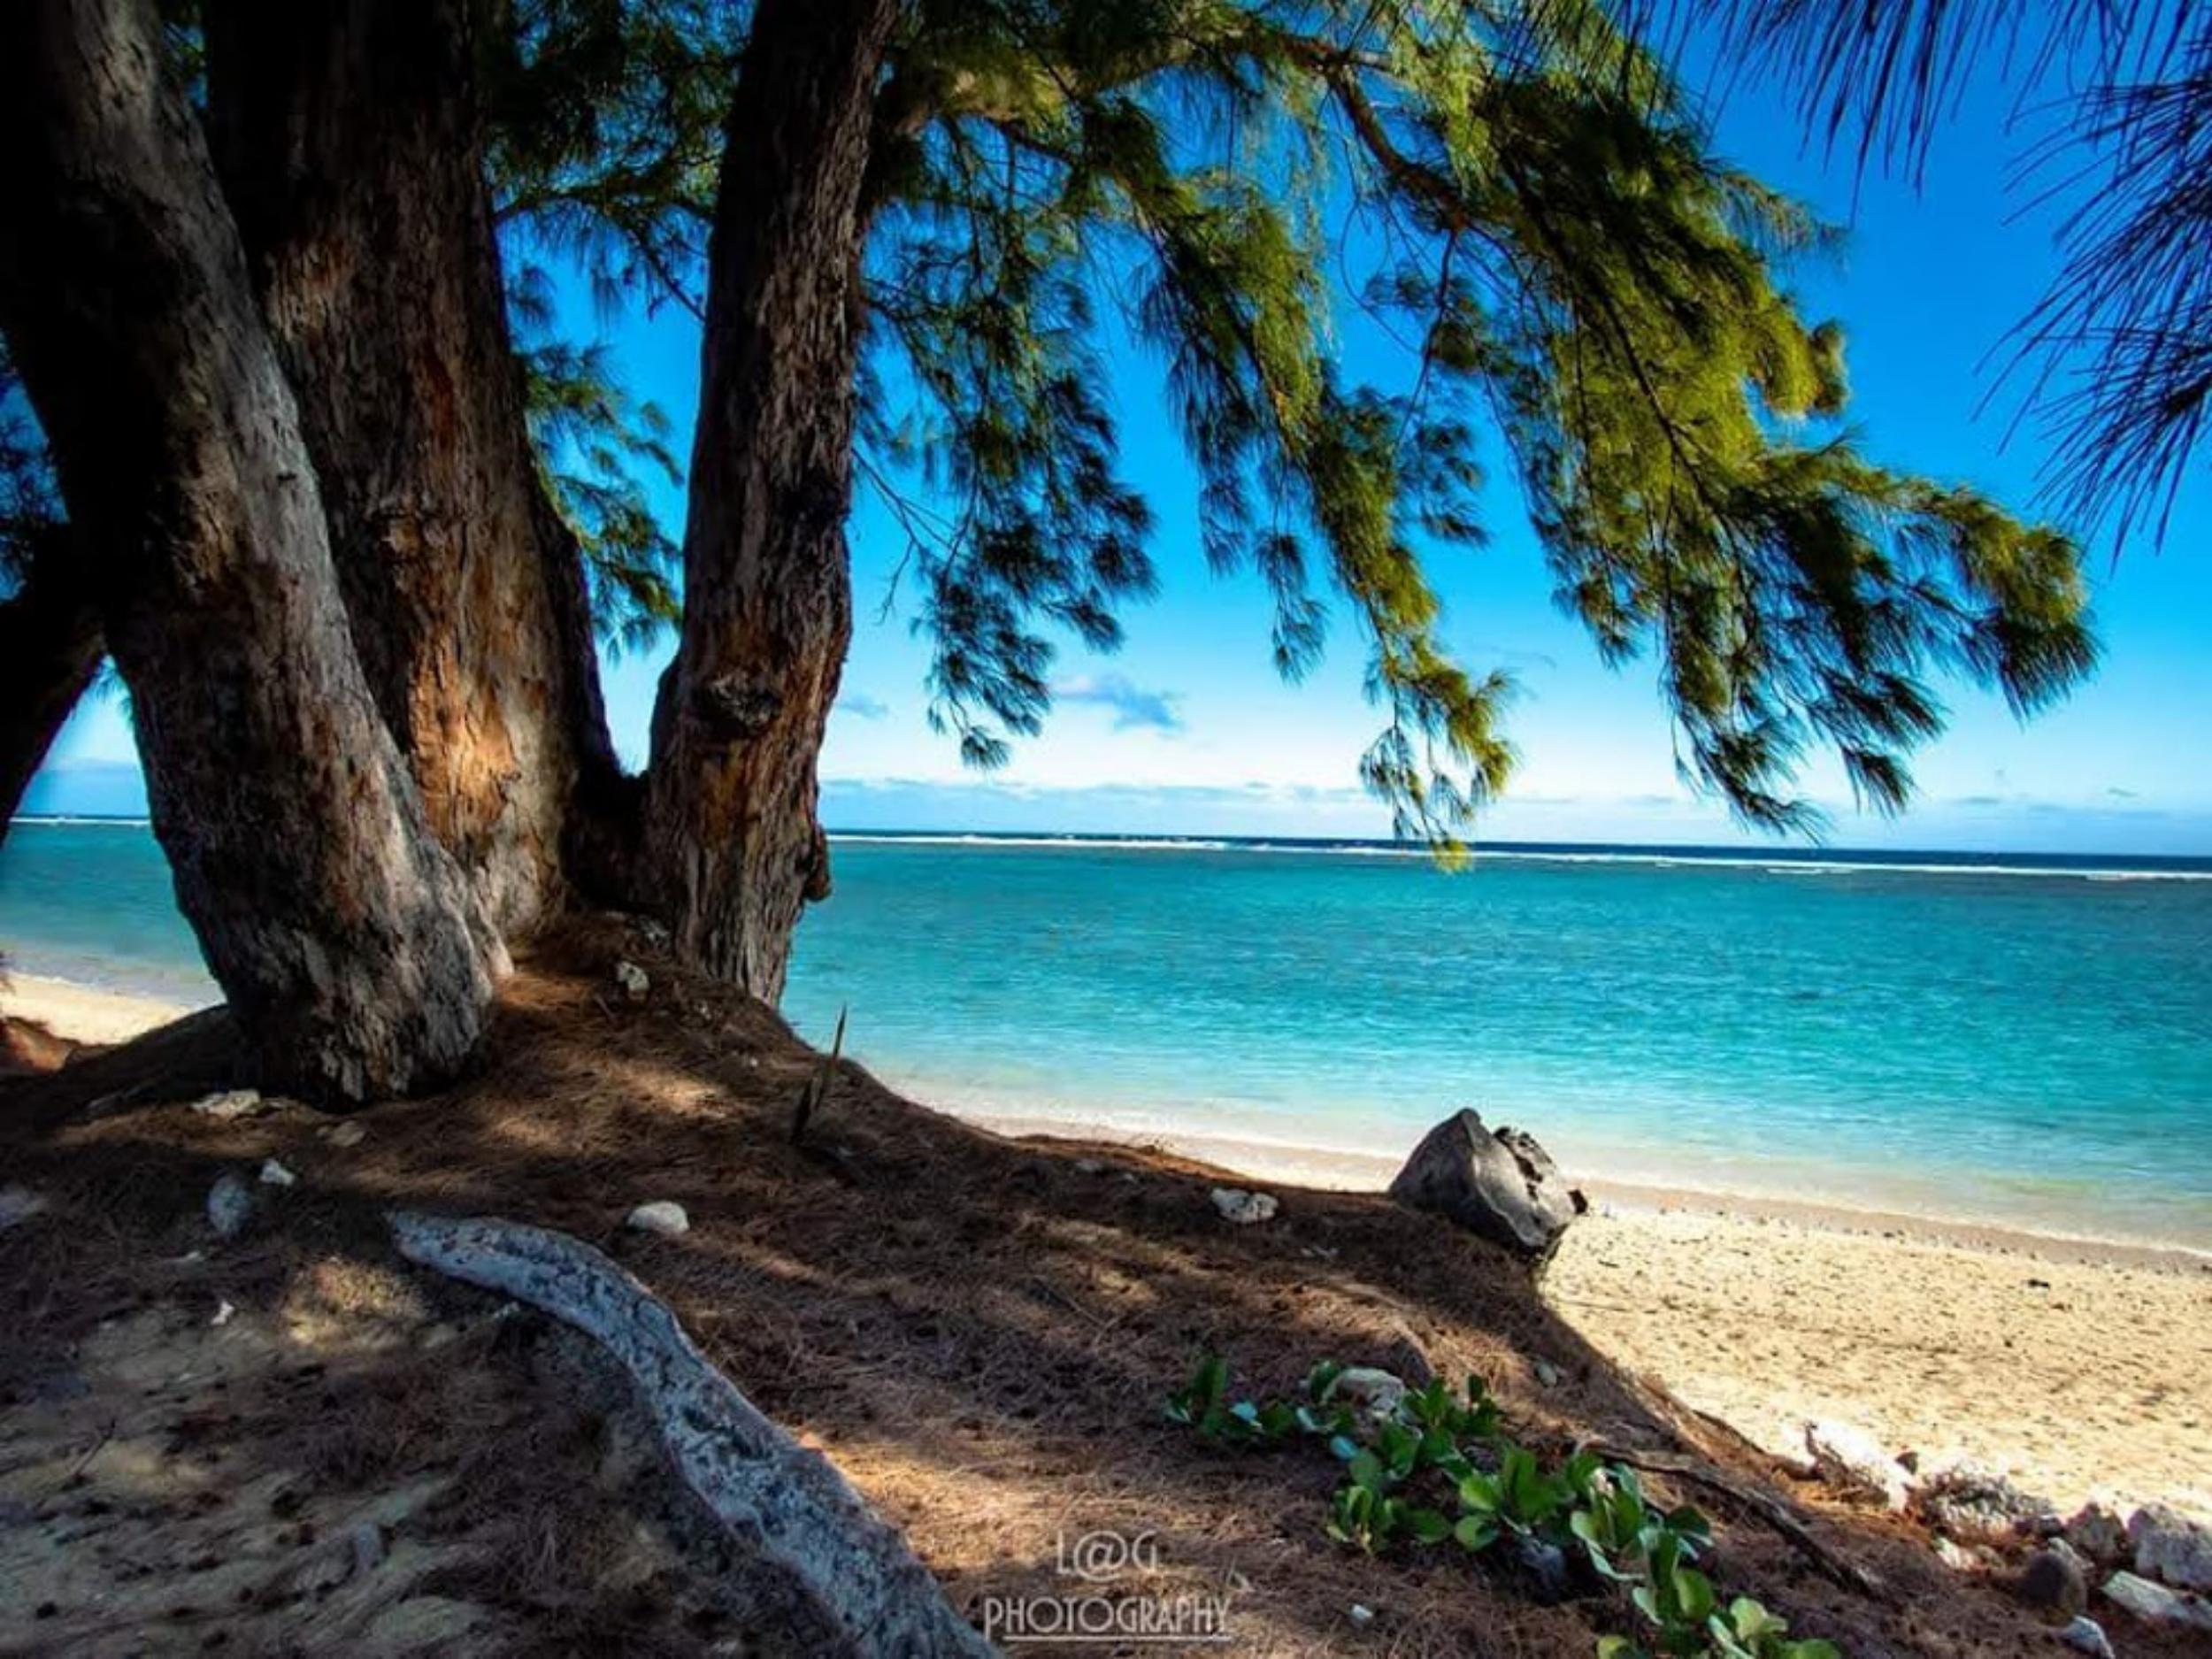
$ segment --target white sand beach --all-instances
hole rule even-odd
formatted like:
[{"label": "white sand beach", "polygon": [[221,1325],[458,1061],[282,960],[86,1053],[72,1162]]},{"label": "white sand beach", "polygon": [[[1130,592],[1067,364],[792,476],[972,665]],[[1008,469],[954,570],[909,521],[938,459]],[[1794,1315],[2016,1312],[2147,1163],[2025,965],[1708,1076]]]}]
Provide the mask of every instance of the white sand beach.
[{"label": "white sand beach", "polygon": [[106,1044],[123,1041],[192,1010],[188,1007],[164,1000],[87,987],[65,980],[11,972],[0,979],[0,1015],[43,1025],[55,1035],[81,1043]]}]

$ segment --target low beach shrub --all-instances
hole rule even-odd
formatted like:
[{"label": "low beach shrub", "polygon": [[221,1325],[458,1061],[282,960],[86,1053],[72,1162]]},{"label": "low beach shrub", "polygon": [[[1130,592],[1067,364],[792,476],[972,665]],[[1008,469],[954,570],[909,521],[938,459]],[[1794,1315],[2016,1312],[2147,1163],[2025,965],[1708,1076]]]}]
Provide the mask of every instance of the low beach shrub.
[{"label": "low beach shrub", "polygon": [[1593,1581],[1624,1595],[1647,1627],[1637,1635],[1608,1634],[1596,1646],[1599,1659],[1841,1659],[1839,1648],[1826,1640],[1788,1637],[1786,1622],[1748,1596],[1722,1605],[1711,1579],[1694,1564],[1711,1541],[1710,1522],[1692,1505],[1663,1509],[1649,1501],[1634,1470],[1584,1450],[1552,1468],[1508,1433],[1502,1415],[1479,1376],[1455,1392],[1441,1379],[1356,1407],[1339,1395],[1345,1368],[1325,1360],[1311,1369],[1297,1401],[1231,1399],[1227,1361],[1208,1354],[1166,1403],[1166,1417],[1217,1448],[1261,1449],[1318,1440],[1344,1467],[1324,1525],[1331,1540],[1371,1555],[1451,1542],[1479,1558],[1509,1540],[1509,1560],[1586,1561]]}]

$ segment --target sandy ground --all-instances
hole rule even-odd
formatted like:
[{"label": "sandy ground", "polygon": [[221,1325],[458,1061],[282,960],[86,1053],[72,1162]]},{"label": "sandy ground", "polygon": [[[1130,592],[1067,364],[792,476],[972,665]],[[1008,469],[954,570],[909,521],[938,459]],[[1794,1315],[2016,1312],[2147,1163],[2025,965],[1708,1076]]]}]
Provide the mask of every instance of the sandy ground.
[{"label": "sandy ground", "polygon": [[[1598,1211],[1571,1233],[1546,1281],[1549,1300],[1598,1348],[1773,1450],[1797,1452],[1808,1417],[1852,1423],[1893,1449],[1938,1461],[1963,1455],[2008,1468],[2023,1486],[2061,1502],[2161,1499],[2212,1515],[2212,1259],[1800,1204],[1749,1202],[1664,1190],[1596,1187]],[[180,1011],[161,1002],[19,975],[0,994],[0,1010],[83,1041],[117,1041]],[[1355,1188],[1385,1185],[1394,1163],[1187,1134],[1151,1143],[1268,1179]],[[984,1118],[1000,1132],[1125,1138],[1063,1120]]]},{"label": "sandy ground", "polygon": [[[1590,1182],[1595,1212],[1571,1231],[1546,1279],[1547,1298],[1596,1348],[1780,1455],[1801,1458],[1808,1419],[1845,1422],[1931,1465],[1967,1457],[2007,1470],[2024,1488],[2070,1509],[2093,1499],[2125,1505],[2158,1499],[2212,1517],[2212,1256],[1828,1206]],[[1160,1138],[1166,1149],[1279,1180],[1362,1189],[1386,1187],[1398,1161],[1200,1135]],[[993,1119],[1002,1133],[1067,1134],[1070,1127],[1038,1118]]]},{"label": "sandy ground", "polygon": [[190,1010],[163,1000],[89,988],[62,980],[12,972],[0,981],[0,1016],[36,1022],[58,1035],[82,1043],[119,1043]]},{"label": "sandy ground", "polygon": [[2212,1265],[2093,1258],[2082,1248],[1949,1243],[1890,1227],[1862,1231],[1740,1215],[1613,1210],[1571,1231],[1546,1282],[1548,1298],[1609,1357],[1659,1378],[1686,1402],[1724,1419],[1770,1449],[1801,1449],[1801,1424],[1812,1417],[1849,1422],[1888,1447],[1939,1463],[1962,1455],[2009,1468],[2023,1487],[2070,1508],[2085,1500],[2166,1500],[2212,1514]]}]

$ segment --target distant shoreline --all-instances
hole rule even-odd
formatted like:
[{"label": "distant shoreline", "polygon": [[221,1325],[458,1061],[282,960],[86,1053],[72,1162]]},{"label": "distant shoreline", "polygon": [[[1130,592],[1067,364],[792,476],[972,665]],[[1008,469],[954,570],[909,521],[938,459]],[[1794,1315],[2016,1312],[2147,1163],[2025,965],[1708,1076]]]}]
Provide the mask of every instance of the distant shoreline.
[{"label": "distant shoreline", "polygon": [[[1477,859],[1752,869],[1767,868],[1817,872],[2078,877],[2083,879],[2212,880],[2212,854],[2135,854],[1972,849],[1880,849],[1791,844],[1770,847],[1707,843],[1482,841],[1470,841],[1467,851]],[[833,828],[826,833],[831,842],[947,847],[1151,851],[1239,851],[1426,858],[1433,855],[1421,844],[1384,838],[1089,831]],[[148,818],[119,814],[25,814],[13,820],[21,826],[149,828]]]},{"label": "distant shoreline", "polygon": [[[2177,1243],[2087,1236],[2057,1229],[1988,1222],[1828,1201],[1802,1200],[1684,1183],[1632,1181],[1578,1174],[1577,1182],[1599,1205],[1649,1214],[1685,1211],[1720,1217],[1778,1222],[1824,1232],[1909,1240],[1934,1245],[2033,1256],[2037,1259],[2193,1272],[2212,1270],[2212,1251]],[[1352,1191],[1380,1191],[1387,1186],[1402,1163],[1401,1155],[1359,1152],[1252,1137],[1170,1128],[1133,1129],[1077,1112],[1009,1111],[947,1101],[925,1089],[920,1094],[933,1108],[1005,1135],[1113,1146],[1150,1147],[1236,1171],[1246,1179]],[[69,1041],[119,1043],[194,1010],[189,1003],[98,987],[47,975],[15,972],[0,990],[0,1013],[36,1021]]]}]

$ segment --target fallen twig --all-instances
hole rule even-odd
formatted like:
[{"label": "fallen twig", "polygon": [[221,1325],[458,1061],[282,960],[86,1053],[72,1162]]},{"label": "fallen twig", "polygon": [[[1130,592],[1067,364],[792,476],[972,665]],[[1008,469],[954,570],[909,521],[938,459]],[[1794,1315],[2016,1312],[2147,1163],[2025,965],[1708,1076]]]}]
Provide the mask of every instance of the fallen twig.
[{"label": "fallen twig", "polygon": [[90,1464],[111,1442],[118,1428],[119,1419],[111,1414],[104,1423],[92,1446],[75,1460],[69,1471],[41,1500],[42,1503],[50,1502],[72,1487]]}]

